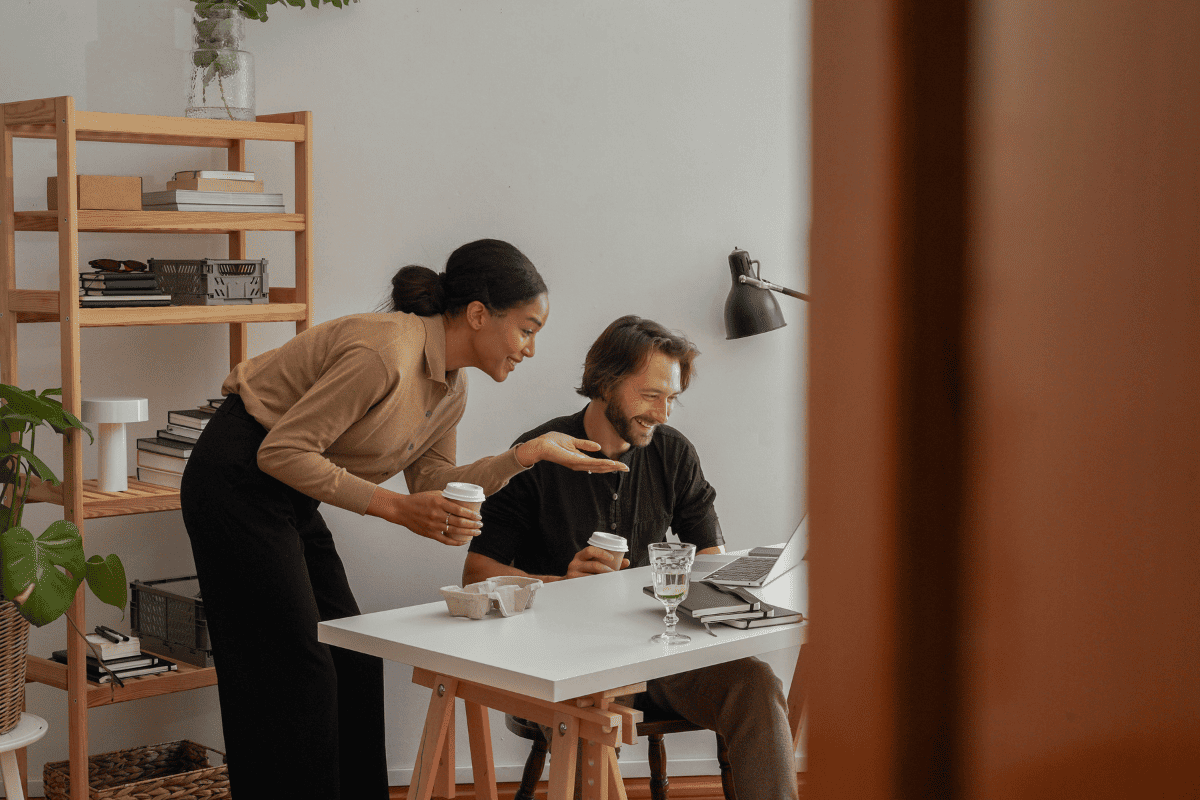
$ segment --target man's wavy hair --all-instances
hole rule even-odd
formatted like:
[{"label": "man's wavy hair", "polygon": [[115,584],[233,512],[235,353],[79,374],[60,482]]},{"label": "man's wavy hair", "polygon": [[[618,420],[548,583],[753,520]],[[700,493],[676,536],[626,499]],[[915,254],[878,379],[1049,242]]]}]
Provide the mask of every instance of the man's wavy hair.
[{"label": "man's wavy hair", "polygon": [[576,389],[577,393],[591,399],[607,399],[623,378],[642,369],[654,351],[660,352],[678,361],[681,369],[681,391],[687,389],[694,370],[693,362],[700,350],[682,334],[670,331],[658,323],[633,315],[626,315],[611,323],[590,348],[585,360],[581,386]]}]

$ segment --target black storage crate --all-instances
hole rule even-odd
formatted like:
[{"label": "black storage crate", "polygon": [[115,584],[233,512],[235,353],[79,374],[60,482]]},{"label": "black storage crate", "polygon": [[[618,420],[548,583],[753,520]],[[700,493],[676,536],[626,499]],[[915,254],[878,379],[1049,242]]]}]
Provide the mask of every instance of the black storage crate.
[{"label": "black storage crate", "polygon": [[159,292],[171,294],[173,305],[224,305],[268,303],[269,291],[266,260],[207,259],[149,259],[149,266],[155,277]]},{"label": "black storage crate", "polygon": [[131,629],[141,640],[142,648],[174,660],[202,667],[213,666],[205,613],[196,575],[148,581],[131,581]]}]

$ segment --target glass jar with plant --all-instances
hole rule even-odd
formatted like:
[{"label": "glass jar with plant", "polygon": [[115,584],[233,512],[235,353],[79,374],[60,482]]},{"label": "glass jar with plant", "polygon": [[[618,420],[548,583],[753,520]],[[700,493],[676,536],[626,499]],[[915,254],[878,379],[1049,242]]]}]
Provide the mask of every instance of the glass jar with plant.
[{"label": "glass jar with plant", "polygon": [[38,537],[20,525],[31,485],[37,481],[61,484],[50,468],[33,452],[37,430],[45,424],[58,434],[70,429],[83,430],[92,439],[92,432],[77,418],[66,411],[54,396],[61,396],[61,389],[45,389],[41,394],[0,383],[0,574],[0,735],[16,726],[23,703],[28,624],[43,626],[65,614],[85,579],[91,592],[103,602],[124,610],[129,596],[124,567],[117,555],[85,557],[81,532],[74,523],[57,519]]},{"label": "glass jar with plant", "polygon": [[[278,2],[297,7],[305,7],[307,0],[191,0],[194,4],[193,23],[195,49],[191,51],[187,65],[188,98],[184,116],[195,118],[255,120],[254,62],[252,54],[242,49],[245,19],[268,20],[267,6]],[[353,0],[308,0],[314,8],[326,2],[340,8]]]}]

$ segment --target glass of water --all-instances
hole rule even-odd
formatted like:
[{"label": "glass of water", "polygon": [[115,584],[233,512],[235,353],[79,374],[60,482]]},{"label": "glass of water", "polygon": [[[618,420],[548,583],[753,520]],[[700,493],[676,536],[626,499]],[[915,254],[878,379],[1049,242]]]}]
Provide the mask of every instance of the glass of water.
[{"label": "glass of water", "polygon": [[650,544],[649,549],[655,595],[666,607],[667,613],[664,619],[666,631],[650,638],[652,642],[667,644],[687,644],[691,638],[674,630],[678,620],[675,609],[687,596],[689,585],[689,575],[697,548],[692,544],[666,542]]}]

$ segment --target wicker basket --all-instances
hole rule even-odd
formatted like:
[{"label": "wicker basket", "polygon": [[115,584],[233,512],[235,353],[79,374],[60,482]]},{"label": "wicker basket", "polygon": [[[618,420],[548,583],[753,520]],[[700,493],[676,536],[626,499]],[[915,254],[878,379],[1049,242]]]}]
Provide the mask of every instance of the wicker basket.
[{"label": "wicker basket", "polygon": [[[226,765],[213,766],[209,764],[208,752],[224,755],[218,751],[190,741],[181,741],[140,747],[89,757],[90,800],[180,800],[187,798],[214,800],[231,798]],[[70,800],[69,761],[45,763],[43,774],[45,800]]]},{"label": "wicker basket", "polygon": [[18,725],[24,707],[26,676],[28,634],[30,626],[11,601],[0,600],[0,735],[9,733]]}]

